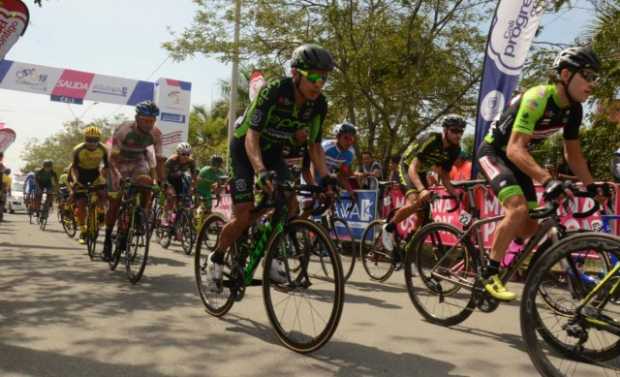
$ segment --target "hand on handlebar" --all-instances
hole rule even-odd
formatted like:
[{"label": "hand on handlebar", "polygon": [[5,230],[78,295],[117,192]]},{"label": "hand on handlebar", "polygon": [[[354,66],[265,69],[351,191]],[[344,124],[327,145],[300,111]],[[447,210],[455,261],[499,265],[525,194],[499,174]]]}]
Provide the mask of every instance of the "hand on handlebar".
[{"label": "hand on handlebar", "polygon": [[264,170],[259,172],[256,181],[257,186],[261,189],[270,194],[274,192],[273,180],[276,176],[275,171],[270,171]]},{"label": "hand on handlebar", "polygon": [[429,203],[432,200],[433,196],[432,192],[427,189],[423,189],[419,194],[419,200],[425,203]]}]

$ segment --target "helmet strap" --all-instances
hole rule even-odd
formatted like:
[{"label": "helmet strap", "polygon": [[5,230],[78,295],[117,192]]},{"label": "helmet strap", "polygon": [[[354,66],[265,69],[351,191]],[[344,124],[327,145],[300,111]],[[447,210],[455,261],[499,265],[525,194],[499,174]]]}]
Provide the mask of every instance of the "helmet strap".
[{"label": "helmet strap", "polygon": [[570,94],[569,89],[568,89],[570,84],[577,72],[578,71],[571,71],[571,74],[568,80],[565,84],[564,80],[560,80],[561,83],[564,89],[565,94],[568,99],[571,106],[577,103]]}]

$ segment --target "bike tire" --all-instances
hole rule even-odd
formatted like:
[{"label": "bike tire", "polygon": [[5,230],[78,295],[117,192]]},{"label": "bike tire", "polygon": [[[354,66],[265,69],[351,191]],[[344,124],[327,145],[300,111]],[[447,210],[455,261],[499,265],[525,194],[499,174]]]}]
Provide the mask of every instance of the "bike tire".
[{"label": "bike tire", "polygon": [[65,211],[63,210],[59,210],[60,218],[61,223],[64,231],[69,238],[74,238],[77,231],[77,225],[75,221],[75,219],[73,215],[70,217],[65,216]]},{"label": "bike tire", "polygon": [[183,250],[186,255],[191,255],[196,238],[196,234],[193,222],[191,218],[186,211],[182,214],[181,233],[181,245]]},{"label": "bike tire", "polygon": [[87,222],[86,244],[87,246],[88,254],[91,260],[94,260],[96,257],[96,247],[99,230],[99,228],[96,216],[96,209],[91,207],[88,211]]},{"label": "bike tire", "polygon": [[118,213],[117,220],[117,233],[116,238],[114,244],[114,249],[111,256],[110,260],[108,262],[110,270],[114,271],[118,265],[120,261],[122,252],[123,253],[120,243],[121,238],[120,234],[121,230],[120,224],[129,224],[129,208],[125,206],[121,206]]},{"label": "bike tire", "polygon": [[126,271],[128,279],[133,285],[139,282],[143,275],[148,261],[149,248],[150,244],[149,239],[148,220],[142,207],[134,207],[133,220],[130,224],[128,231],[126,255]]},{"label": "bike tire", "polygon": [[[224,284],[225,280],[231,281],[231,261],[234,259],[230,257],[226,258],[223,268],[223,277],[219,287],[221,290],[211,289],[211,282],[207,282],[206,275],[207,257],[215,248],[217,244],[221,230],[227,221],[220,214],[210,214],[203,222],[199,230],[194,257],[194,267],[195,279],[199,295],[208,313],[213,316],[220,317],[226,314],[232,307],[234,303],[234,292],[231,287]],[[234,253],[236,249],[234,248],[229,253]]]},{"label": "bike tire", "polygon": [[[462,239],[460,243],[455,243],[463,235],[462,231],[449,224],[441,223],[432,223],[424,226],[416,233],[408,245],[408,249],[405,258],[405,280],[410,298],[414,307],[429,322],[444,326],[451,326],[461,323],[471,315],[475,307],[475,297],[472,290],[431,275],[431,271],[438,269],[443,274],[449,274],[452,279],[475,285],[478,260],[475,250],[467,239]],[[443,258],[449,252],[451,256]],[[448,244],[454,243],[455,247]]]},{"label": "bike tire", "polygon": [[[337,251],[340,257],[343,270],[343,275],[345,282],[350,278],[353,272],[355,265],[357,252],[356,251],[356,244],[350,227],[345,219],[339,218],[332,218],[330,222],[330,236],[334,242]],[[340,232],[335,230],[340,227]]]},{"label": "bike tire", "polygon": [[[341,263],[334,245],[323,226],[306,219],[296,218],[287,223],[283,232],[272,235],[268,241],[263,269],[263,297],[268,317],[278,338],[287,348],[300,353],[309,353],[317,350],[327,343],[334,333],[341,318],[344,300],[344,280]],[[305,246],[300,252],[292,252],[286,248],[294,245],[289,235],[299,233],[312,235],[301,239],[320,239],[320,250],[326,249],[329,254],[323,258],[329,258],[331,275],[327,279],[323,270],[325,261],[321,262],[316,253]],[[286,270],[288,283],[278,283],[272,280],[271,267],[275,260],[280,261]],[[291,313],[296,316],[291,329],[283,323]],[[304,306],[303,299],[317,301],[313,304],[308,304],[308,310],[299,310]],[[297,272],[293,272],[289,267],[290,263],[303,265]],[[286,305],[292,297],[296,304],[290,306]],[[321,311],[325,311],[325,315],[316,315]],[[301,319],[300,315],[312,317]],[[315,334],[305,334],[304,331]],[[323,325],[318,323],[325,320]],[[309,289],[315,291],[308,293]]]},{"label": "bike tire", "polygon": [[[552,307],[537,301],[542,292],[541,285],[549,280],[549,276],[559,275],[556,264],[574,256],[578,251],[595,249],[607,254],[613,254],[620,259],[620,238],[606,234],[590,232],[577,234],[563,239],[549,248],[531,268],[524,288],[520,311],[521,330],[530,359],[542,376],[549,377],[562,377],[569,373],[573,375],[606,376],[618,372],[619,368],[615,367],[612,373],[602,368],[610,365],[604,362],[620,357],[620,342],[616,336],[606,337],[606,333],[589,327],[586,331],[595,331],[589,334],[584,348],[576,347],[575,337],[561,332],[566,331],[563,322],[575,317],[576,313],[571,316],[565,312],[559,313]],[[604,296],[599,309],[601,313],[610,303]],[[547,326],[545,322],[552,314],[559,318],[553,318],[553,326]],[[605,340],[606,345],[600,348],[593,348],[595,342],[601,342]],[[551,314],[545,314],[546,306],[551,308]],[[561,367],[566,367],[571,371],[563,372]],[[572,297],[577,303],[582,297]],[[552,332],[555,327],[561,330],[557,333]],[[616,322],[619,315],[614,312]],[[598,372],[593,369],[602,367]],[[571,291],[567,296],[574,296]]]},{"label": "bike tire", "polygon": [[371,222],[364,231],[360,243],[360,258],[366,272],[371,280],[382,282],[387,280],[392,274],[395,268],[394,261],[394,251],[399,249],[396,244],[393,251],[386,250],[383,246],[381,238],[382,228],[386,220],[379,219]]}]

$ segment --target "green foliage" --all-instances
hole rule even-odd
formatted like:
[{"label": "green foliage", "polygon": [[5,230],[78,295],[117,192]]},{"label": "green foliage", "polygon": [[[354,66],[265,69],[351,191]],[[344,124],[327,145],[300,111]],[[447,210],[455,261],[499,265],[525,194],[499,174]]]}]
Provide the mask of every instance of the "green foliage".
[{"label": "green foliage", "polygon": [[189,119],[189,129],[188,142],[192,145],[193,155],[200,167],[208,163],[211,156],[216,153],[225,156],[227,149],[228,102],[222,100],[215,103],[209,112],[204,106],[193,106]]},{"label": "green foliage", "polygon": [[83,129],[89,126],[96,126],[102,128],[102,140],[106,140],[110,137],[112,130],[112,125],[117,124],[125,120],[122,115],[118,115],[109,119],[101,119],[88,124],[76,119],[65,123],[62,130],[57,132],[51,136],[46,138],[42,141],[35,139],[28,142],[21,157],[26,162],[21,172],[26,173],[42,166],[43,160],[50,159],[54,161],[54,169],[59,176],[65,167],[71,163],[72,152],[74,147],[84,141]]}]

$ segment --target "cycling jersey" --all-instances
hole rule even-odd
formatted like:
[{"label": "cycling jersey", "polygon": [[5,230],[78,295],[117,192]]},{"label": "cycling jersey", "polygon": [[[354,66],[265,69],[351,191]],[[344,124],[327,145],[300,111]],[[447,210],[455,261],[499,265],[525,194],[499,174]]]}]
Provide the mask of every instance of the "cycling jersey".
[{"label": "cycling jersey", "polygon": [[223,173],[221,169],[217,169],[213,167],[209,166],[204,166],[200,171],[198,175],[197,190],[200,195],[205,202],[205,206],[210,209],[212,200],[211,195],[212,186],[217,182],[223,177]]},{"label": "cycling jersey", "polygon": [[68,176],[70,176],[66,173],[63,173],[59,178],[58,182],[59,186],[67,186],[68,184]]},{"label": "cycling jersey", "polygon": [[531,135],[530,146],[543,140],[561,129],[565,140],[577,140],[579,136],[579,128],[582,118],[582,109],[581,104],[577,103],[565,108],[559,106],[560,101],[555,84],[535,86],[512,99],[509,106],[504,112],[498,121],[494,122],[479,149],[477,154],[479,163],[482,171],[501,203],[514,195],[523,195],[526,199],[530,208],[536,207],[537,203],[535,191],[532,179],[509,159],[506,154],[506,148],[512,132],[516,132]]},{"label": "cycling jersey", "polygon": [[171,178],[178,177],[185,172],[189,172],[193,175],[197,172],[195,160],[191,158],[187,159],[186,163],[181,163],[180,158],[177,154],[174,154],[168,158],[165,163],[165,167],[167,172],[167,177]]},{"label": "cycling jersey", "polygon": [[334,140],[326,140],[321,143],[321,146],[325,152],[326,160],[326,164],[328,169],[330,173],[338,173],[343,165],[350,168],[352,164],[355,157],[355,152],[352,146],[346,150],[341,150],[338,146],[337,142],[334,138]]},{"label": "cycling jersey", "polygon": [[582,105],[577,103],[565,108],[559,106],[560,101],[555,84],[547,84],[534,87],[514,97],[498,121],[493,122],[484,140],[498,149],[505,149],[513,131],[526,134],[532,136],[530,144],[538,143],[561,129],[565,140],[576,140],[579,136],[579,129],[582,119]]},{"label": "cycling jersey", "polygon": [[419,167],[418,172],[420,176],[426,175],[435,166],[439,166],[444,170],[448,172],[450,171],[454,162],[458,157],[461,150],[459,145],[444,147],[443,142],[443,137],[441,133],[430,133],[417,140],[408,147],[404,153],[403,157],[400,164],[401,178],[404,176],[408,177],[408,172],[409,166],[416,157],[419,162]]},{"label": "cycling jersey", "polygon": [[139,130],[135,122],[125,122],[116,128],[112,137],[112,155],[118,155],[121,161],[143,160],[147,161],[147,147],[153,145],[157,158],[163,155],[162,149],[161,132],[158,127],[153,127],[150,133],[146,134]]},{"label": "cycling jersey", "polygon": [[74,148],[73,153],[73,166],[80,170],[98,170],[103,162],[104,169],[108,167],[107,151],[105,147],[102,143],[98,143],[97,147],[93,150],[88,149],[86,143],[81,143]]},{"label": "cycling jersey", "polygon": [[260,132],[260,146],[262,151],[277,149],[281,151],[285,148],[294,148],[298,146],[294,136],[296,131],[306,129],[309,135],[308,144],[316,143],[321,141],[322,127],[327,111],[327,102],[322,94],[314,101],[308,101],[299,108],[295,103],[295,87],[292,78],[285,78],[273,81],[263,87],[257,97],[252,103],[246,112],[242,121],[236,129],[234,135],[236,139],[244,138],[249,128]]},{"label": "cycling jersey", "polygon": [[51,190],[54,184],[58,182],[58,177],[56,173],[52,170],[48,171],[40,168],[35,170],[35,178],[37,185],[40,190],[45,189]]},{"label": "cycling jersey", "polygon": [[24,188],[25,188],[24,192],[27,194],[33,193],[37,190],[37,186],[34,172],[31,172],[27,174],[27,175],[24,182]]}]

